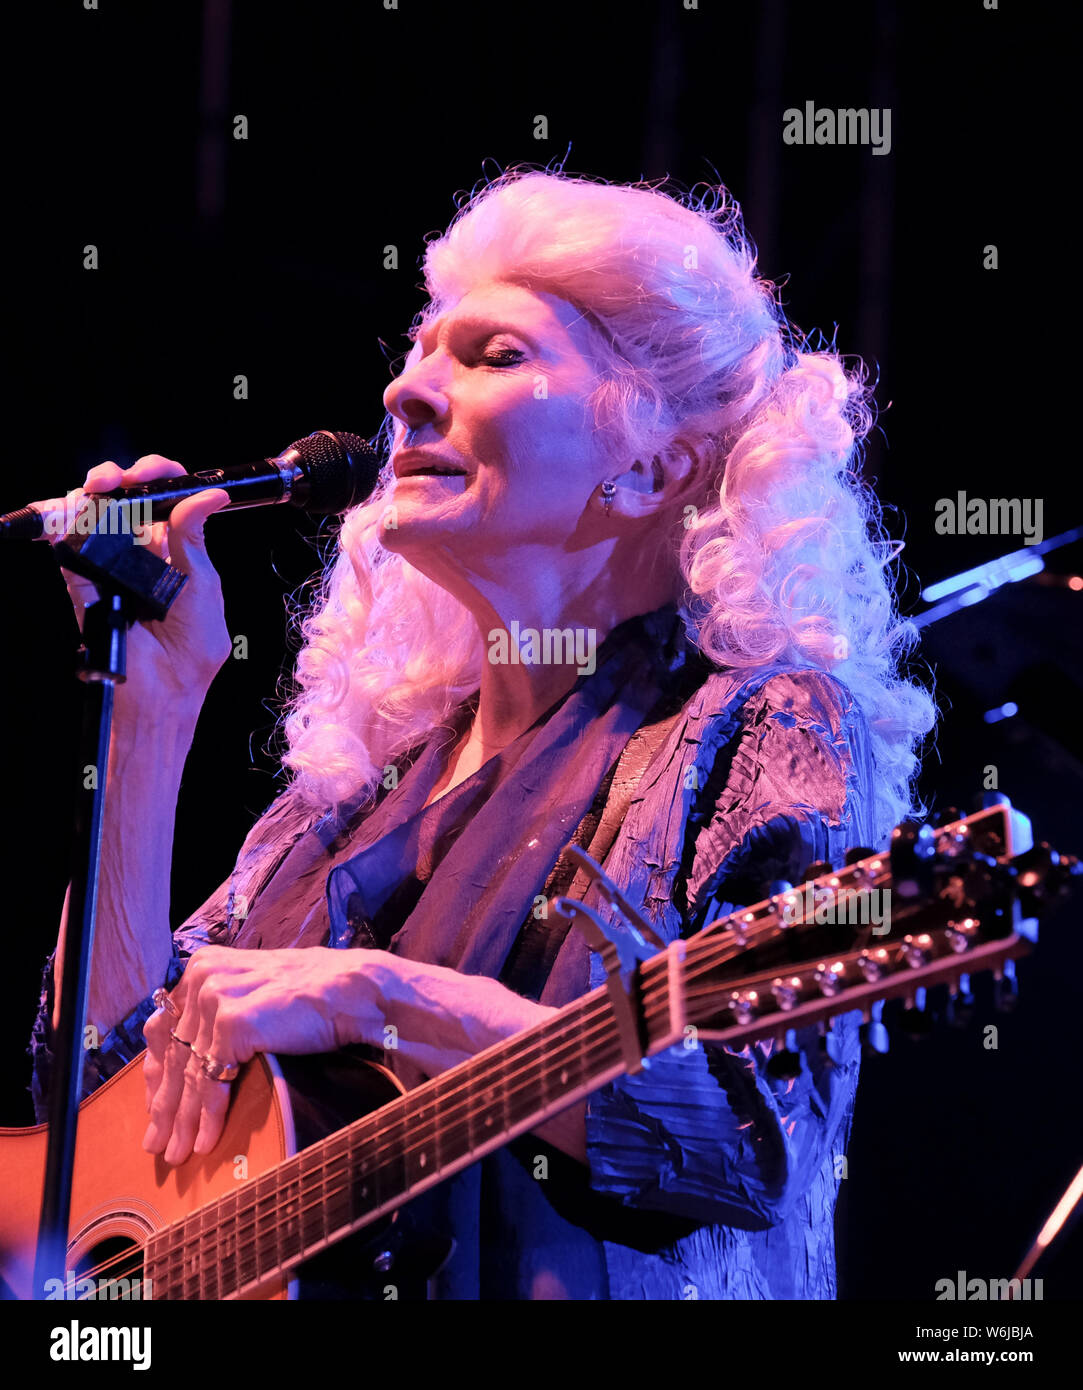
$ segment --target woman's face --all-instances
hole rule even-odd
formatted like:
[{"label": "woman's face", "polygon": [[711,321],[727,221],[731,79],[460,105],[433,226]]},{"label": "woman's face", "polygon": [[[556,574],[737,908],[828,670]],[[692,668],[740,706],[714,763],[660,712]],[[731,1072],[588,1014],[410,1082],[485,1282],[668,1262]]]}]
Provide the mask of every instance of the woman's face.
[{"label": "woman's face", "polygon": [[[401,375],[385,390],[384,405],[408,429],[396,431],[392,460],[396,479],[381,533],[383,545],[413,560],[444,551],[468,570],[483,572],[495,561],[525,547],[562,548],[577,529],[601,481],[615,471],[600,444],[587,400],[599,380],[596,334],[577,308],[561,298],[503,282],[489,282],[473,289],[417,338]],[[456,476],[435,476],[420,469],[457,469]]]}]

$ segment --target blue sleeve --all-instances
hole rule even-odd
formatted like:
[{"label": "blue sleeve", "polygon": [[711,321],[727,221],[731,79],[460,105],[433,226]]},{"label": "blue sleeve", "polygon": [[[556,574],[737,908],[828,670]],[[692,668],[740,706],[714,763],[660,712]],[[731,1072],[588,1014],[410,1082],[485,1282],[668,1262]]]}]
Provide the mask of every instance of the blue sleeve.
[{"label": "blue sleeve", "polygon": [[[774,1079],[766,1069],[774,1046],[770,1039],[740,1051],[691,1039],[650,1059],[650,1069],[617,1079],[590,1098],[587,1115],[587,1143],[592,1187],[632,1207],[658,1210],[706,1224],[761,1230],[781,1222],[825,1175],[832,1206],[843,1167],[860,1063],[860,1012],[839,1015],[823,1040],[815,1027],[797,1033],[801,1074],[790,1080]],[[738,731],[706,768],[707,809],[688,819],[682,880],[670,935],[689,936],[709,922],[762,896],[746,889],[779,877],[798,883],[808,865],[820,859],[839,863],[846,848],[868,843],[872,785],[866,731],[844,690],[829,679],[811,672],[773,678],[742,709]],[[599,956],[592,957],[592,986],[605,980]]]}]

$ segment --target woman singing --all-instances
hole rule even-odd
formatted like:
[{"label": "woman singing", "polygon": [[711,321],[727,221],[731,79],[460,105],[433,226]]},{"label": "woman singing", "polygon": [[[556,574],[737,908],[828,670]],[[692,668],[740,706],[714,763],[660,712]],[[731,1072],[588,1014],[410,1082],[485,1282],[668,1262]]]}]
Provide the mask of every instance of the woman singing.
[{"label": "woman singing", "polygon": [[[166,907],[176,795],[203,698],[231,649],[218,578],[203,549],[202,526],[224,494],[194,497],[153,528],[153,547],[190,577],[167,619],[133,629],[127,683],[119,687],[88,1017],[103,1035],[85,1070],[89,1091],[147,1046],[148,1148],[173,1165],[215,1146],[231,1097],[231,1074],[257,1052],[293,1054],[372,1048],[408,1089],[532,1025],[605,980],[600,956],[547,905],[573,882],[567,846],[605,844],[604,869],[666,943],[855,846],[878,848],[911,807],[917,745],[935,719],[931,697],[899,670],[915,634],[896,614],[877,502],[852,468],[873,414],[864,375],[830,350],[812,350],[787,323],[725,189],[698,196],[513,169],[477,194],[424,254],[427,296],[403,370],[385,391],[385,466],[375,495],[345,515],[318,597],[304,616],[295,690],[283,718],[289,783],[251,830],[230,879],[174,933]],[[797,1077],[768,1069],[773,1046],[676,1045],[410,1202],[410,1228],[445,1240],[445,1258],[426,1286],[430,1299],[834,1298],[833,1216],[859,1072],[859,1015],[843,1014],[826,1039],[802,1032]],[[85,480],[88,493],[187,471],[154,454],[125,469],[103,462]],[[50,964],[34,1041],[36,1102],[43,1115],[54,999]],[[78,610],[94,592],[68,574]]]}]

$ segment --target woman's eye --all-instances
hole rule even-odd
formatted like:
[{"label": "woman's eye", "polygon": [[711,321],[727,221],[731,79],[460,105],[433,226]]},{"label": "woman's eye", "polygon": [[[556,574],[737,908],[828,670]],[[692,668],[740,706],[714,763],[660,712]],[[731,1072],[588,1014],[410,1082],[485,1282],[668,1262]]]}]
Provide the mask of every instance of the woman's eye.
[{"label": "woman's eye", "polygon": [[495,348],[485,353],[480,360],[487,365],[502,366],[514,365],[523,359],[524,355],[521,350],[513,348]]}]

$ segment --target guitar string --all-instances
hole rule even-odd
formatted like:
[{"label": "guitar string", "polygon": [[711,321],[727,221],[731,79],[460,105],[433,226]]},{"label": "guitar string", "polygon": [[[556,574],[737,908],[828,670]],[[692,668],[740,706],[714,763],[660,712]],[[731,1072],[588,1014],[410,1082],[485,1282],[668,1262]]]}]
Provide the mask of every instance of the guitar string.
[{"label": "guitar string", "polygon": [[[246,1197],[244,1204],[225,1221],[234,1222],[240,1217],[252,1217],[251,1221],[246,1220],[239,1226],[234,1237],[236,1254],[257,1253],[251,1250],[250,1231],[259,1225],[259,1204],[268,1201],[274,1194],[261,1195],[257,1194],[250,1198]],[[305,1173],[299,1169],[297,1176],[289,1179],[291,1183],[303,1179],[306,1183],[315,1179],[317,1172],[325,1184],[328,1168],[343,1158],[353,1159],[354,1139],[345,1139],[336,1144],[337,1136],[331,1136],[320,1150],[326,1155],[312,1172]],[[685,985],[693,985],[695,976],[717,968],[720,955],[727,961],[740,954],[742,947],[723,938],[718,941],[709,943],[711,949],[702,951],[703,963],[689,966]],[[328,1191],[324,1190],[315,1200],[306,1206],[302,1205],[296,1215],[280,1220],[268,1231],[264,1227],[264,1233],[276,1232],[282,1227],[298,1220],[315,1207],[326,1207],[330,1200],[347,1191],[348,1187],[339,1187]],[[457,1137],[460,1129],[458,1120],[443,1122],[450,1116],[454,1115],[459,1106],[447,1106],[442,1112],[443,1118],[437,1118],[438,1133],[432,1136],[439,1141],[440,1136]],[[659,994],[668,982],[663,972],[651,972],[659,975],[655,981],[644,983],[644,1011],[649,1013]],[[405,1123],[409,1116],[404,1115],[399,1121],[372,1136],[372,1143],[366,1146],[371,1157],[376,1158],[381,1156],[389,1146],[381,1143],[377,1148],[375,1142],[391,1135],[393,1131]],[[600,1031],[611,1031],[612,1020],[607,1020],[604,1029],[580,1030],[569,1042],[580,1048],[591,1040]],[[187,1234],[181,1244],[189,1244],[198,1239],[201,1245],[208,1234],[218,1236],[222,1221],[217,1221],[209,1230]],[[131,1249],[80,1275],[81,1280],[96,1272],[101,1272],[131,1256]],[[408,1145],[400,1151],[404,1163],[416,1151],[424,1148],[423,1144]],[[775,925],[772,920],[750,926],[749,935]],[[503,1095],[505,1103],[516,1100],[519,1087],[514,1087]],[[516,1062],[527,1061],[530,1052],[536,1049],[533,1043],[527,1052],[516,1058]],[[434,1096],[430,1104],[442,1104],[448,1097]],[[518,1071],[511,1072],[505,1080],[512,1081],[522,1072],[521,1066]],[[174,1253],[184,1254],[175,1247],[172,1251],[165,1251],[165,1258],[172,1258]],[[193,1213],[176,1224],[180,1230],[190,1219]],[[713,989],[701,992],[708,996],[718,992]],[[583,1023],[589,1023],[589,1010],[584,1015]],[[154,1234],[158,1239],[168,1227]],[[724,949],[720,952],[712,949],[720,944]],[[604,994],[596,1003],[606,1003]],[[462,1088],[461,1084],[457,1089],[461,1096]],[[792,968],[800,968],[795,962]],[[214,1246],[207,1254],[213,1253]],[[716,924],[711,925],[717,931]],[[565,1030],[571,1023],[570,1019]],[[530,1070],[535,1070],[532,1064]]]},{"label": "guitar string", "polygon": [[[706,948],[699,953],[702,959],[697,963],[686,962],[686,987],[691,986],[696,976],[711,972],[738,956],[754,944],[753,937],[777,932],[778,924],[774,915],[760,922],[747,920],[758,909],[754,907],[731,914],[720,922],[711,924],[702,931],[720,934],[717,941],[705,940],[700,932],[701,944]],[[450,1119],[465,1100],[469,1104],[472,1097],[464,1092],[477,1090],[475,1082],[461,1082],[446,1096],[434,1095],[432,1101],[421,1104],[441,1105],[443,1118],[436,1119],[437,1133],[433,1136],[438,1142],[441,1136],[457,1137],[460,1131],[460,1121]],[[328,1168],[343,1158],[351,1158],[355,1141],[332,1136],[322,1142],[320,1163],[309,1173],[298,1172],[289,1182],[296,1182],[303,1178],[306,1183],[313,1181],[318,1173],[325,1183]],[[259,1203],[266,1201],[275,1194],[257,1195],[245,1198],[244,1205],[224,1221],[233,1222],[250,1215],[252,1220],[239,1225],[234,1240],[237,1253],[241,1254],[241,1245],[251,1245],[249,1232],[259,1226]],[[349,1190],[347,1186],[321,1192],[320,1196],[306,1206],[301,1206],[296,1214],[275,1223],[269,1230],[265,1226],[261,1234],[275,1233],[285,1225],[296,1222],[316,1207],[326,1207],[329,1200]],[[655,969],[656,980],[644,981],[643,994],[644,1014],[648,1015],[659,994],[665,993],[668,1001],[668,978],[666,970]],[[394,1130],[405,1124],[410,1117],[404,1114],[400,1120],[374,1134],[366,1148],[371,1158],[379,1158],[389,1147],[388,1143],[378,1142],[393,1136]],[[560,1044],[561,1050],[570,1045],[580,1049],[600,1033],[611,1032],[612,1018],[605,1018],[602,1027],[586,1031],[582,1029],[572,1038]],[[132,1253],[130,1249],[80,1274],[81,1281],[129,1259]],[[742,917],[746,918],[746,945],[736,944],[721,933],[732,931],[732,926],[724,925]],[[206,1235],[217,1235],[222,1222],[217,1220],[209,1230],[182,1236],[181,1245],[198,1240],[201,1246]],[[531,1056],[543,1039],[515,1058],[516,1063],[527,1062],[529,1071],[535,1071],[534,1060]],[[424,1150],[424,1143],[408,1145],[400,1151],[404,1164],[414,1153]],[[502,1097],[505,1103],[515,1099],[520,1088],[513,1086],[511,1090],[505,1090]],[[520,1067],[501,1080],[514,1082],[524,1069]],[[181,1232],[194,1213],[174,1223]],[[162,1253],[164,1258],[172,1258],[174,1253],[184,1253],[175,1247]],[[815,923],[793,922],[788,930]],[[154,1233],[154,1239],[160,1239],[169,1227]],[[604,1005],[608,997],[602,993],[596,1003]],[[717,991],[713,989],[701,992],[707,997]],[[801,964],[795,963],[785,968],[797,970]],[[589,1012],[584,1014],[584,1023],[589,1021]],[[453,1099],[455,1104],[445,1106],[445,1102]]]},{"label": "guitar string", "polygon": [[[280,1185],[303,1180],[306,1184],[325,1179],[330,1168],[340,1160],[351,1156],[356,1142],[336,1135],[321,1142],[321,1162],[305,1173],[299,1161],[297,1176],[279,1180]],[[563,1054],[573,1048],[578,1050],[609,1030],[608,1026],[590,1027],[590,1013],[598,1014],[608,1002],[605,992],[599,990],[599,997],[583,1013],[587,1026],[562,1039],[557,1049],[550,1053],[549,1061],[554,1069],[559,1065]],[[412,1117],[404,1114],[399,1120],[377,1131],[366,1144],[366,1157],[374,1161],[396,1148],[404,1162],[422,1146],[408,1143],[404,1146],[394,1144],[395,1131],[404,1126]],[[235,1240],[238,1254],[249,1241],[249,1236],[259,1225],[258,1203],[267,1201],[276,1194],[257,1195],[245,1195],[244,1205],[223,1221],[231,1222],[248,1217],[239,1228]],[[461,1107],[461,1101],[471,1099],[465,1092],[471,1088],[460,1083],[449,1095],[456,1097],[456,1103],[442,1110],[443,1119],[436,1120],[441,1132],[450,1136],[460,1133],[460,1121],[452,1118]],[[501,1077],[501,1101],[505,1106],[519,1098],[524,1089],[522,1084],[513,1084],[527,1071],[534,1075],[536,1067],[518,1065],[508,1075]],[[296,1216],[283,1219],[270,1228],[262,1227],[259,1233],[269,1235],[348,1189],[342,1187],[327,1191],[322,1190],[315,1200],[300,1208]],[[183,1227],[196,1213],[191,1213],[175,1224],[183,1234],[182,1242],[163,1253],[162,1258],[170,1258],[175,1254],[184,1254],[179,1245],[193,1243],[208,1234],[217,1233],[214,1225],[206,1231],[183,1233]],[[79,1274],[79,1281],[99,1274],[131,1257],[131,1248]],[[514,1059],[517,1064],[530,1061],[529,1053],[537,1052],[542,1043],[540,1039]],[[559,1030],[563,1035],[576,1025],[573,1020],[567,1020]],[[442,1106],[446,1097],[434,1097],[429,1104]],[[171,1228],[165,1227],[153,1235],[159,1239]],[[645,1012],[650,1008],[650,1003],[645,997]],[[299,1160],[306,1151],[292,1157]],[[652,994],[659,992],[651,985]]]},{"label": "guitar string", "polygon": [[[329,1192],[323,1192],[318,1199],[307,1207],[301,1206],[298,1215],[311,1209],[315,1206],[320,1206],[328,1210],[331,1198],[338,1196],[349,1190],[348,1186],[333,1189]],[[243,1251],[238,1245],[234,1250],[234,1257],[242,1257],[250,1262],[253,1255],[258,1256],[258,1251],[252,1249],[251,1243],[246,1241]],[[276,1233],[284,1225],[297,1219],[292,1216],[278,1222],[270,1229]],[[253,1209],[253,1204],[249,1203],[249,1210],[252,1215],[258,1218],[258,1209]],[[335,1158],[348,1157],[353,1157],[347,1152],[339,1152]],[[212,1228],[211,1232],[200,1232],[200,1239],[209,1233],[217,1236],[217,1232]],[[351,1216],[345,1220],[344,1225],[350,1225],[353,1218],[353,1213],[351,1208]],[[707,996],[715,994],[716,990],[712,989],[708,991],[700,991]],[[325,1220],[324,1227],[324,1235],[321,1239],[327,1239],[327,1224]],[[271,1194],[266,1197],[257,1198],[257,1203],[267,1201]],[[189,1280],[198,1279],[198,1274],[184,1277]],[[307,1181],[311,1175],[300,1175]],[[254,1273],[258,1276],[258,1263]],[[410,1146],[407,1146],[406,1152],[410,1152]],[[451,1127],[447,1126],[448,1132],[451,1132]],[[856,956],[859,953],[855,951],[852,955]],[[326,1163],[320,1166],[326,1169]],[[197,1254],[203,1254],[201,1249]],[[213,1253],[213,1249],[207,1253]],[[326,1180],[326,1174],[323,1179]]]},{"label": "guitar string", "polygon": [[[392,1149],[404,1164],[417,1153],[431,1146],[432,1139],[455,1138],[462,1134],[470,1139],[470,1130],[455,1118],[463,1100],[467,1101],[467,1111],[472,1098],[461,1084],[446,1095],[436,1095],[416,1108],[421,1111],[428,1105],[442,1107],[436,1121],[438,1133],[431,1136],[427,1146],[425,1141],[402,1144],[402,1135],[398,1133],[413,1116],[405,1114],[391,1125],[375,1132],[366,1142],[366,1159],[375,1162]],[[604,1011],[608,998],[603,988],[594,1003],[582,1010],[579,1022],[568,1020],[560,1030],[565,1034],[559,1050],[550,1054],[550,1065],[554,1070],[569,1047],[580,1051],[602,1033],[611,1033],[611,1020],[604,1018],[602,1028],[591,1027],[591,1013],[597,1019],[599,1007]],[[333,1135],[321,1145],[322,1161],[310,1172],[299,1171],[287,1181],[313,1183],[318,1176],[325,1185],[328,1172],[344,1158],[351,1163],[355,1157],[356,1139]],[[225,1220],[231,1222],[244,1218],[234,1237],[234,1257],[249,1258],[255,1253],[250,1236],[259,1225],[259,1204],[272,1200],[276,1193],[248,1198],[244,1207]],[[536,1070],[532,1056],[545,1041],[543,1037],[515,1057],[516,1069],[501,1077],[503,1087],[501,1098],[506,1107],[519,1099],[523,1089],[522,1085],[507,1087],[527,1070],[533,1075]],[[324,1186],[308,1205],[301,1204],[296,1214],[280,1219],[259,1233],[269,1237],[288,1225],[299,1223],[310,1210],[328,1208],[331,1200],[350,1190],[349,1184],[328,1190]],[[209,1230],[189,1233],[180,1244],[202,1244],[207,1234],[213,1237],[209,1254],[221,1247],[218,1238],[223,1223],[217,1222]],[[644,987],[644,1009],[650,1013],[657,994],[666,991],[667,979],[665,971],[659,971],[657,980]],[[182,1251],[175,1246],[162,1257],[169,1258]],[[731,943],[722,943],[730,955],[737,954]],[[285,1178],[277,1181],[279,1190],[287,1184]],[[715,947],[721,943],[704,941],[702,945]],[[455,1105],[446,1104],[450,1097],[458,1097]],[[194,1281],[199,1275],[181,1276]]]},{"label": "guitar string", "polygon": [[[233,1253],[237,1261],[238,1287],[243,1287],[246,1282],[252,1282],[255,1278],[264,1277],[260,1271],[259,1250],[252,1247],[250,1241],[242,1245],[236,1244]],[[180,1272],[170,1269],[167,1276],[170,1288],[178,1273],[184,1290],[187,1294],[187,1284],[194,1283],[201,1287],[202,1280],[199,1272],[192,1275],[183,1275],[183,1261]],[[316,1202],[301,1208],[302,1212],[310,1209],[314,1205],[319,1205],[329,1209],[330,1199],[345,1192],[349,1188],[339,1187],[328,1193],[322,1193]],[[288,1262],[288,1257],[279,1257],[276,1248],[275,1255],[276,1265],[290,1267],[291,1263],[304,1262],[295,1260]],[[197,1256],[216,1254],[217,1242],[209,1249],[205,1251],[201,1248],[195,1252]],[[200,1232],[200,1243],[202,1248],[203,1238],[208,1234],[217,1236],[218,1232],[213,1228],[208,1232]],[[265,1202],[271,1194],[257,1199],[257,1204],[252,1214],[258,1218],[258,1202]],[[713,988],[708,991],[698,991],[708,997],[718,992]],[[328,1232],[325,1220],[323,1239],[334,1232]],[[277,1229],[286,1223],[280,1220],[273,1229],[277,1234]],[[350,1225],[353,1215],[351,1208],[351,1216],[345,1220],[344,1225]],[[311,1175],[300,1174],[303,1179]],[[856,950],[852,955],[857,956]]]}]

